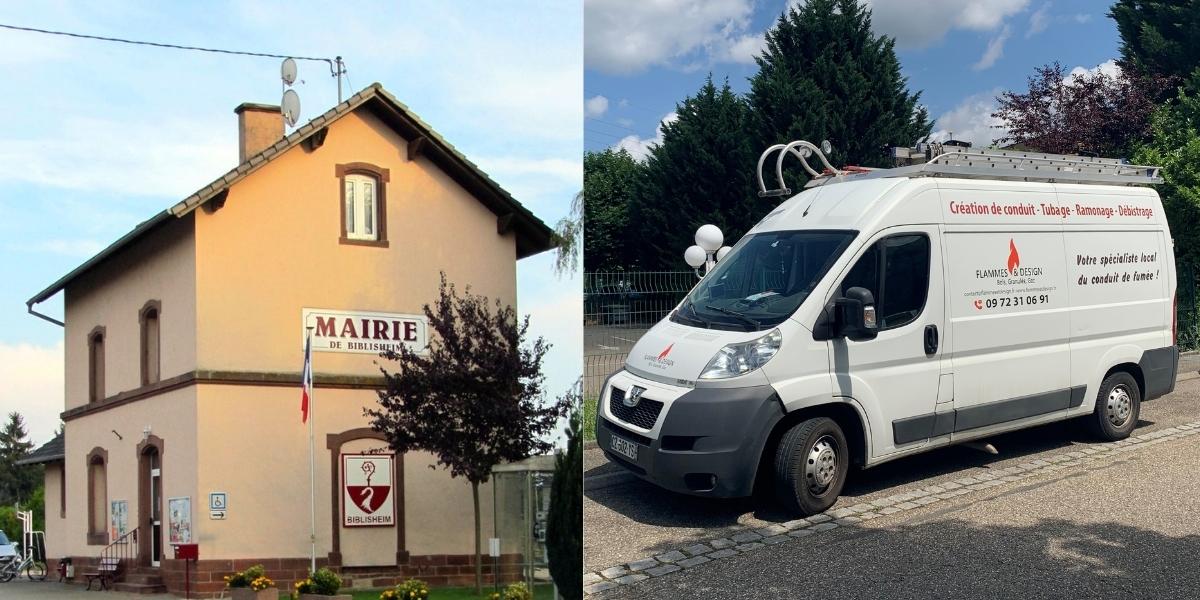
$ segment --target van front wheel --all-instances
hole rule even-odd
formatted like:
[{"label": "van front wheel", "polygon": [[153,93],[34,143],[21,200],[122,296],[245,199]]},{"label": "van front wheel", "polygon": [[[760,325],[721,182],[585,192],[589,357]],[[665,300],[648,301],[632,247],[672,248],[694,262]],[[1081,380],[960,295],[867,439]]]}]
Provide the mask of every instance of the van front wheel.
[{"label": "van front wheel", "polygon": [[1093,434],[1105,441],[1117,441],[1127,438],[1135,428],[1140,414],[1140,390],[1136,381],[1129,373],[1121,371],[1111,374],[1102,383],[1098,393],[1094,412],[1088,420],[1089,426]]},{"label": "van front wheel", "polygon": [[782,436],[777,447],[774,464],[776,496],[787,510],[806,516],[822,512],[834,504],[843,488],[849,466],[849,451],[844,433],[834,420],[824,417],[820,417],[803,421],[795,425]]}]

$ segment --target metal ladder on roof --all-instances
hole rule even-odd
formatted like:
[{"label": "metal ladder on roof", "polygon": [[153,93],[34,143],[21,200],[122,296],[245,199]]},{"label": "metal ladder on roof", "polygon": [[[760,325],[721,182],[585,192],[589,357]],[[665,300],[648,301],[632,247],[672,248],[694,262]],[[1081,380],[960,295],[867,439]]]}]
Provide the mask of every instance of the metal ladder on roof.
[{"label": "metal ladder on roof", "polygon": [[[783,180],[783,160],[788,154],[798,157],[811,178],[805,188],[865,179],[908,177],[948,177],[973,179],[1031,181],[1110,185],[1149,185],[1161,183],[1160,167],[1130,164],[1122,159],[1055,154],[996,149],[972,149],[968,147],[935,143],[919,144],[915,148],[895,147],[891,152],[898,166],[893,168],[841,170],[832,167],[825,155],[830,147],[823,143],[824,150],[806,141],[799,141],[771,146],[760,157],[758,164],[759,195],[763,197],[792,195]],[[779,188],[766,190],[763,177],[763,167],[768,156],[778,151],[775,176]],[[825,170],[818,173],[806,159],[814,154],[819,158]]]}]

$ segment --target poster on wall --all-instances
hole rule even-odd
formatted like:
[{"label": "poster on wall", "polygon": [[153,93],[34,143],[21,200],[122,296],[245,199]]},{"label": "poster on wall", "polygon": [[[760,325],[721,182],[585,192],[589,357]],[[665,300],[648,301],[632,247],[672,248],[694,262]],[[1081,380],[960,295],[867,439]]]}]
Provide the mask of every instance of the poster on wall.
[{"label": "poster on wall", "polygon": [[128,505],[127,501],[121,500],[111,501],[110,520],[110,540],[116,540],[128,532]]},{"label": "poster on wall", "polygon": [[395,521],[394,458],[394,454],[342,454],[343,526],[350,527],[395,526]]},{"label": "poster on wall", "polygon": [[168,499],[169,544],[183,544],[190,543],[192,538],[191,533],[192,523],[190,497],[177,497]]}]

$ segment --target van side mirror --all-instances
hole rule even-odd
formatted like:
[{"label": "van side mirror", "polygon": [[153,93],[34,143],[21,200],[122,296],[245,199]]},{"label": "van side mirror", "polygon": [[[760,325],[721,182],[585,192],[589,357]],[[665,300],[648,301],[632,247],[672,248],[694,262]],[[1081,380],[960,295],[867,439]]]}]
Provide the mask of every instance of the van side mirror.
[{"label": "van side mirror", "polygon": [[877,336],[877,319],[875,301],[872,292],[862,287],[852,287],[846,291],[845,296],[835,301],[835,334],[856,341],[863,341],[873,339]]}]

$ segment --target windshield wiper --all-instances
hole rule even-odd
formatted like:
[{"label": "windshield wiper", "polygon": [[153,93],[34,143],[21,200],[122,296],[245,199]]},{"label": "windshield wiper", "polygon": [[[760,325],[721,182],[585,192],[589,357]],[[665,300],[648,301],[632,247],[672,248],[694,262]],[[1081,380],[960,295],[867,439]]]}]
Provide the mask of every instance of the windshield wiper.
[{"label": "windshield wiper", "polygon": [[694,321],[699,323],[706,328],[711,328],[711,324],[700,316],[695,309],[694,302],[690,301],[688,303],[688,308],[690,309],[692,317],[689,318]]},{"label": "windshield wiper", "polygon": [[710,305],[705,305],[706,309],[712,310],[735,317],[752,326],[758,329],[762,328],[760,322],[744,314],[727,308]]}]

